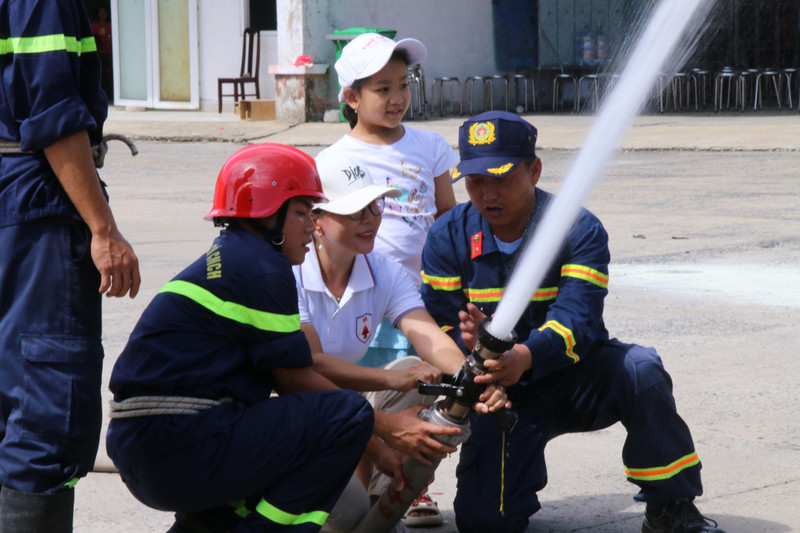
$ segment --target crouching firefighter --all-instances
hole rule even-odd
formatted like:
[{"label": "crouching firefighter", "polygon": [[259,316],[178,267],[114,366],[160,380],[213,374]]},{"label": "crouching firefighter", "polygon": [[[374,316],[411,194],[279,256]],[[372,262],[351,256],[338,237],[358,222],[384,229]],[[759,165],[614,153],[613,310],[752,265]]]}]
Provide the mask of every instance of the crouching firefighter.
[{"label": "crouching firefighter", "polygon": [[209,250],[169,282],[157,294],[142,315],[114,367],[109,385],[114,395],[106,448],[132,495],[148,506],[177,513],[171,532],[200,531],[269,532],[276,531],[317,532],[346,485],[368,443],[373,427],[373,413],[368,403],[358,393],[340,390],[313,370],[310,349],[300,328],[295,280],[290,266],[302,263],[314,228],[310,214],[314,202],[325,201],[313,158],[291,147],[277,144],[256,144],[239,150],[223,165],[217,181],[213,208],[206,218],[223,228]]}]

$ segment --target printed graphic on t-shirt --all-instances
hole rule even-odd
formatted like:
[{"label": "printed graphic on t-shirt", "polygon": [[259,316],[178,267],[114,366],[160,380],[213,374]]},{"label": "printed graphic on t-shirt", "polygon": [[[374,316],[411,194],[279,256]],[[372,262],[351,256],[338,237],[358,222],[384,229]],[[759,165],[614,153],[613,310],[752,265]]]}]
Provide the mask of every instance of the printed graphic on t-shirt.
[{"label": "printed graphic on t-shirt", "polygon": [[386,176],[386,185],[390,187],[399,188],[403,194],[395,199],[387,199],[385,213],[402,218],[412,229],[421,229],[426,232],[430,227],[431,221],[427,214],[431,212],[426,195],[429,191],[429,187],[420,177],[421,168],[407,165],[405,161],[401,161],[401,176],[411,181],[410,187],[405,189],[390,176]]},{"label": "printed graphic on t-shirt", "polygon": [[367,313],[356,318],[356,337],[363,343],[367,343],[370,339],[373,329],[373,314]]}]

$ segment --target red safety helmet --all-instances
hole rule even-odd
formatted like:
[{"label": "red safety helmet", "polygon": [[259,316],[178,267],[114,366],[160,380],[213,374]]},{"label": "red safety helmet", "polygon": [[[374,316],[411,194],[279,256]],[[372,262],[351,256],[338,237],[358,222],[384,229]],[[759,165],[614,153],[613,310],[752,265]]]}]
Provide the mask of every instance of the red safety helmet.
[{"label": "red safety helmet", "polygon": [[284,203],[291,198],[301,196],[310,196],[326,202],[314,159],[300,150],[287,145],[272,143],[260,143],[245,147],[235,152],[222,167],[216,183],[212,211],[204,218],[208,220],[225,217],[238,218],[260,218],[267,217],[277,212]]}]

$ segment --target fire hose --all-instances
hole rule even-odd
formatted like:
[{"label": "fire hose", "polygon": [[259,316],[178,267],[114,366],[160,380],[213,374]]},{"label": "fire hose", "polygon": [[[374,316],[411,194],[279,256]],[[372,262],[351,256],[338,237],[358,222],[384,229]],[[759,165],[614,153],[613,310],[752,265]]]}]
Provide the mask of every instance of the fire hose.
[{"label": "fire hose", "polygon": [[96,168],[102,168],[104,164],[104,159],[108,149],[108,141],[113,140],[117,140],[122,142],[128,146],[132,156],[138,155],[138,149],[134,143],[126,136],[119,134],[107,134],[102,137],[100,144],[92,146],[92,153]]},{"label": "fire hose", "polygon": [[[102,168],[104,164],[104,159],[108,149],[108,141],[115,140],[121,141],[128,146],[132,156],[138,155],[139,151],[135,144],[126,136],[112,133],[104,135],[99,143],[92,146],[92,154],[94,162],[96,168]],[[36,151],[21,150],[19,141],[10,141],[0,140],[0,154],[7,155],[32,154]]]},{"label": "fire hose", "polygon": [[[444,396],[420,412],[419,418],[434,424],[461,428],[461,434],[450,436],[434,436],[440,442],[455,447],[468,439],[470,434],[469,417],[473,406],[487,386],[475,382],[474,378],[487,372],[483,362],[489,359],[495,359],[515,345],[516,337],[512,331],[506,339],[497,338],[487,330],[491,319],[485,318],[478,328],[478,342],[471,354],[467,357],[456,375],[440,384],[427,384],[419,382],[418,387],[420,394]],[[390,533],[418,495],[426,486],[441,461],[431,458],[432,465],[424,465],[409,456],[402,467],[404,486],[399,492],[390,484],[351,533]],[[490,414],[506,433],[512,430],[518,420],[515,413],[504,408]]]}]

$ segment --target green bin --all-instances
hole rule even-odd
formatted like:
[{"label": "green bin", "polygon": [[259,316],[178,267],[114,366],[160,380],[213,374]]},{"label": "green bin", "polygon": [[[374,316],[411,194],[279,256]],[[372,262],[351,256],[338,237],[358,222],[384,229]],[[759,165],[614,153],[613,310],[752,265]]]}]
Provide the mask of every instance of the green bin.
[{"label": "green bin", "polygon": [[[389,29],[358,27],[352,27],[346,29],[334,30],[333,35],[327,37],[332,40],[336,48],[336,61],[341,57],[342,51],[349,41],[359,35],[366,33],[376,33],[394,40],[396,30]],[[340,110],[340,121],[346,122],[342,111],[345,104],[339,104]],[[340,39],[336,37],[341,36]]]}]

